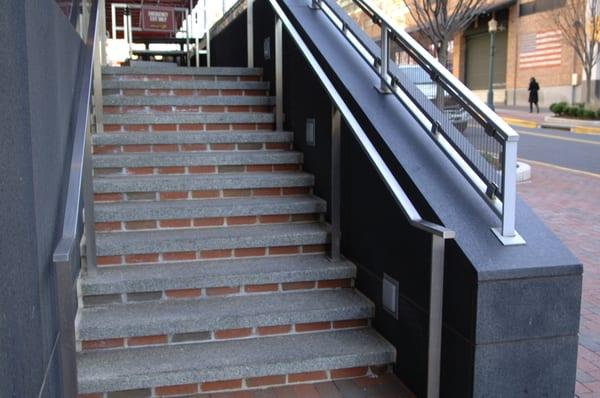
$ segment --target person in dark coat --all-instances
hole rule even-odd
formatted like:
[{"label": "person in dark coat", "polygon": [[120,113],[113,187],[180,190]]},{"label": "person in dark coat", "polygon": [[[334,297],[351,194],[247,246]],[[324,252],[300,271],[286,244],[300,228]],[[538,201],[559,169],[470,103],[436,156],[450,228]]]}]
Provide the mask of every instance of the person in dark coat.
[{"label": "person in dark coat", "polygon": [[538,92],[540,89],[540,87],[538,83],[534,77],[531,77],[528,89],[529,93],[529,96],[530,114],[533,110],[533,105],[535,104],[537,111],[538,114],[539,112],[538,99]]}]

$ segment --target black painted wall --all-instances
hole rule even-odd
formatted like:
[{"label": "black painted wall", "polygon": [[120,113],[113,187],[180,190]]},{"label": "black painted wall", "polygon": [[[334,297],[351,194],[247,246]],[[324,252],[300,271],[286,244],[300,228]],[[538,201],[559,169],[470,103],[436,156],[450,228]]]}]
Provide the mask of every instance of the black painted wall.
[{"label": "black painted wall", "polygon": [[[518,227],[529,242],[525,247],[503,248],[493,236],[489,228],[497,219],[456,171],[401,107],[377,96],[359,56],[344,53],[344,45],[334,31],[327,43],[328,29],[310,19],[315,15],[302,0],[280,0],[284,9],[399,181],[424,218],[441,223],[457,231],[457,240],[448,242],[445,261],[443,353],[442,358],[442,397],[573,396],[582,267],[524,203],[518,202]],[[424,396],[426,383],[430,244],[430,236],[410,226],[349,130],[342,127],[342,253],[359,267],[355,286],[376,303],[375,328],[397,347],[398,353],[394,372],[420,396]],[[304,153],[304,169],[316,176],[315,194],[330,202],[330,128],[331,103],[316,77],[288,35],[284,33],[283,70],[285,129],[294,132],[294,148]],[[246,52],[245,18],[238,18],[211,41],[214,58],[221,61],[214,66],[246,66],[246,58],[235,56]],[[263,43],[267,38],[274,50],[274,15],[267,0],[256,0],[254,4],[254,32],[255,66],[264,67],[265,79],[274,82],[273,59],[263,58]],[[384,272],[400,282],[399,319],[395,319],[381,309],[381,283]],[[304,135],[306,118],[316,118],[317,146],[306,146]],[[365,75],[362,91],[353,91],[361,77]]]},{"label": "black painted wall", "polygon": [[55,2],[48,0],[0,0],[0,35],[2,42],[0,51],[0,222],[0,398],[59,397],[60,385],[57,338],[56,294],[52,260],[52,254],[61,230],[66,180],[65,172],[72,145],[69,122],[81,41]]}]

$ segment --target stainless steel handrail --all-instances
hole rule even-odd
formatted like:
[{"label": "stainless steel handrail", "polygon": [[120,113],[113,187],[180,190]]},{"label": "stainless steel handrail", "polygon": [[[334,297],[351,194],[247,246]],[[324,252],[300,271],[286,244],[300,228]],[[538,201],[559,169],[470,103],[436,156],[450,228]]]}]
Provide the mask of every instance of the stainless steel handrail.
[{"label": "stainless steel handrail", "polygon": [[[421,125],[429,132],[431,137],[495,213],[501,218],[502,224],[501,228],[491,228],[494,233],[503,244],[508,245],[525,243],[521,236],[515,231],[516,205],[516,161],[518,134],[490,109],[409,35],[400,29],[367,0],[351,0],[361,9],[381,28],[381,40],[380,49],[375,49],[373,40],[364,34],[339,6],[335,0],[312,0],[311,8],[324,11],[324,15],[339,29],[347,40],[378,75],[381,81],[379,89],[382,93],[392,93],[409,108]],[[502,147],[500,173],[490,172],[488,163],[482,158],[478,160],[487,166],[482,170],[451,137],[462,137],[461,133],[449,123],[439,123],[447,118],[442,111],[435,108],[423,94],[410,83],[403,81],[402,74],[395,64],[389,65],[389,46],[391,40],[397,42],[431,77],[433,81],[451,95],[472,118],[484,129],[489,137]]]},{"label": "stainless steel handrail", "polygon": [[103,4],[103,0],[93,0],[87,34],[83,43],[78,71],[71,125],[74,131],[74,139],[71,158],[61,239],[58,243],[53,254],[57,287],[57,309],[59,322],[62,397],[77,397],[77,376],[74,320],[77,305],[72,262],[80,260],[73,257],[79,254],[77,248],[79,244],[80,214],[82,199],[85,213],[86,262],[89,268],[95,266],[95,235],[93,221],[92,169],[90,148],[91,106],[93,67],[96,51],[96,41],[99,12],[99,3]]},{"label": "stainless steel handrail", "polygon": [[[429,324],[428,368],[428,398],[439,396],[439,379],[440,371],[443,296],[443,283],[445,240],[455,238],[455,232],[441,225],[424,220],[396,179],[393,174],[369,139],[367,135],[326,74],[276,0],[268,0],[276,15],[276,31],[283,25],[318,78],[321,84],[334,104],[332,123],[333,130],[339,130],[339,117],[343,118],[380,176],[409,223],[413,227],[431,234],[432,238]],[[339,142],[339,131],[334,132],[334,140]],[[276,52],[282,52],[282,47],[276,45]],[[333,209],[331,213],[338,213],[339,209]],[[276,80],[280,80],[282,76],[276,76]],[[340,151],[335,147],[332,151]],[[340,206],[335,202],[332,206]],[[333,229],[340,228],[333,225]]]}]

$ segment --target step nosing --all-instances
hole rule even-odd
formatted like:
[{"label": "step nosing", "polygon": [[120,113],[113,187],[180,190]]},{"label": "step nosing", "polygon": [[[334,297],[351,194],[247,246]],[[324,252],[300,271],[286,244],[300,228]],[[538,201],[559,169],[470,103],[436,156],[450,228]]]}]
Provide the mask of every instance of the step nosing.
[{"label": "step nosing", "polygon": [[356,270],[352,263],[345,261],[333,263],[324,255],[311,254],[260,258],[208,260],[171,263],[134,265],[126,267],[116,267],[112,269],[103,269],[94,276],[84,274],[80,282],[83,295],[94,295],[195,288],[206,288],[233,285],[245,285],[296,282],[311,280],[341,279],[354,277]]},{"label": "step nosing", "polygon": [[144,386],[174,385],[219,380],[227,380],[278,374],[300,373],[310,371],[386,364],[395,361],[395,349],[376,332],[366,328],[360,329],[227,341],[208,343],[186,344],[182,346],[147,347],[135,349],[100,350],[108,352],[86,352],[78,354],[79,384],[81,393],[97,392],[110,385],[110,391],[140,388]]}]

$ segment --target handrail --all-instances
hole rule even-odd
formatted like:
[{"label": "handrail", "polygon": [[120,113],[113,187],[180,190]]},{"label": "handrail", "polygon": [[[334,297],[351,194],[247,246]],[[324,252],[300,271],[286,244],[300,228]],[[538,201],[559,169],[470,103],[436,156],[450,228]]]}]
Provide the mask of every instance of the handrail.
[{"label": "handrail", "polygon": [[80,65],[79,82],[76,86],[79,90],[73,113],[76,117],[74,127],[74,140],[70,167],[62,235],[53,255],[53,261],[58,262],[70,261],[71,252],[77,238],[77,231],[80,217],[79,206],[81,200],[83,179],[85,150],[87,138],[87,131],[91,118],[91,106],[93,71],[93,64],[96,51],[96,37],[98,21],[98,0],[94,0],[87,34],[82,51],[82,61]]},{"label": "handrail", "polygon": [[93,218],[93,200],[92,171],[90,143],[92,82],[94,75],[94,64],[96,54],[99,11],[99,4],[104,4],[104,0],[93,0],[87,32],[83,44],[80,57],[70,125],[73,129],[74,139],[69,170],[64,216],[61,237],[53,253],[54,271],[55,273],[60,346],[60,370],[62,397],[77,397],[77,376],[75,330],[75,318],[77,303],[73,277],[73,263],[79,266],[81,259],[74,256],[80,255],[78,250],[82,199],[85,213],[86,260],[88,271],[95,270],[95,236]]},{"label": "handrail", "polygon": [[[367,0],[351,0],[381,28],[381,41],[378,47],[358,26],[334,0],[312,0],[311,8],[321,10],[378,76],[381,82],[378,89],[382,94],[392,93],[403,103],[442,151],[482,198],[501,219],[502,226],[490,228],[504,245],[524,244],[525,242],[515,229],[516,207],[516,178],[518,134],[490,109],[408,34],[399,28]],[[390,54],[390,42],[394,42],[414,63],[414,67],[401,67],[389,62]],[[423,81],[419,70],[431,78],[429,82]],[[453,102],[459,107],[448,106]],[[431,90],[430,97],[424,94]]]},{"label": "handrail", "polygon": [[[436,398],[439,394],[439,380],[440,372],[443,292],[444,252],[445,240],[455,238],[455,232],[441,225],[424,220],[396,179],[339,93],[282,9],[279,5],[277,0],[268,0],[276,15],[275,34],[276,40],[275,51],[281,54],[282,50],[281,29],[281,23],[283,25],[318,78],[321,84],[334,104],[334,110],[332,118],[332,139],[338,142],[332,144],[332,158],[339,157],[339,148],[334,148],[339,142],[340,114],[345,121],[380,176],[409,223],[416,228],[432,234],[430,297],[429,323],[428,370],[427,393],[429,398]],[[333,198],[332,218],[339,218],[339,206]],[[276,82],[281,80],[281,69],[276,65]],[[339,228],[339,219],[332,221],[332,230]],[[281,63],[281,57],[276,57],[276,64]],[[332,257],[336,259],[336,254],[332,252]],[[340,167],[333,164],[332,169]],[[336,243],[332,241],[332,251],[333,247]],[[282,87],[277,83],[278,89]],[[336,184],[335,180],[332,185]]]}]

